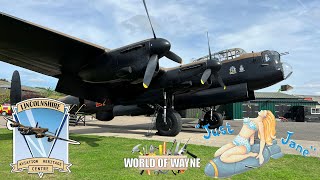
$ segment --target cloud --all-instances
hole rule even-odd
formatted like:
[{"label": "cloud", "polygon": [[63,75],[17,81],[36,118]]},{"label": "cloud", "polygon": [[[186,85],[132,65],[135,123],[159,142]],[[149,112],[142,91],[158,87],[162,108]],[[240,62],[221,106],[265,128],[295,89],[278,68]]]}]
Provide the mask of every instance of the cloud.
[{"label": "cloud", "polygon": [[295,17],[289,16],[286,14],[279,13],[263,19],[259,22],[240,31],[232,33],[227,33],[223,35],[218,38],[218,44],[220,44],[224,47],[235,47],[233,46],[241,47],[247,49],[252,49],[256,51],[271,48],[279,48],[282,50],[286,50],[288,49],[293,50],[305,47],[306,42],[312,42],[314,37],[304,31],[311,28],[303,22],[304,21]]},{"label": "cloud", "polygon": [[18,69],[20,76],[21,84],[24,85],[34,87],[47,87],[54,88],[57,82],[57,79],[49,76],[42,75],[42,74],[27,70],[20,70]]},{"label": "cloud", "polygon": [[310,83],[312,84],[308,84],[302,85],[294,86],[294,88],[306,88],[310,89],[308,88],[320,89],[320,83]]},{"label": "cloud", "polygon": [[[266,15],[246,28],[238,29],[238,31],[228,32],[223,34],[216,39],[218,43],[219,48],[241,47],[248,51],[259,51],[269,49],[276,50],[280,52],[290,51],[289,55],[281,57],[283,62],[284,61],[288,62],[293,68],[293,73],[291,77],[281,83],[282,84],[295,84],[295,89],[291,91],[298,94],[315,94],[315,93],[319,87],[316,82],[320,81],[319,77],[317,75],[319,72],[319,60],[317,52],[320,52],[320,40],[318,24],[313,23],[318,21],[319,5],[313,2],[305,5],[308,9],[302,14],[300,5],[292,7],[287,10],[282,9],[286,6],[279,6],[279,8],[271,7],[274,12]],[[280,85],[279,83],[262,91],[277,90]],[[272,6],[272,3],[268,2],[270,6]],[[310,83],[311,79],[313,83]]]},{"label": "cloud", "polygon": [[28,79],[29,82],[34,83],[41,83],[45,82],[45,80],[41,78],[32,78]]},{"label": "cloud", "polygon": [[[290,51],[289,55],[281,57],[293,66],[294,71],[291,77],[280,84],[292,84],[297,87],[293,90],[299,93],[314,93],[318,92],[316,88],[302,88],[307,84],[320,81],[318,74],[320,65],[318,55],[320,51],[320,5],[319,1],[306,1],[302,0],[292,1],[280,1],[276,0],[262,1],[245,1],[231,0],[227,2],[220,0],[213,0],[157,1],[147,0],[148,8],[157,37],[162,37],[167,39],[171,42],[173,51],[178,54],[187,62],[191,59],[200,57],[208,54],[207,43],[205,32],[209,30],[212,50],[217,51],[228,48],[239,47],[249,51],[257,51],[271,49],[281,52]],[[59,1],[50,0],[38,1],[34,0],[30,1],[18,0],[14,2],[4,0],[0,0],[1,5],[0,10],[10,14],[65,33],[105,47],[113,49],[148,38],[152,37],[150,26],[141,0],[97,0],[93,1],[81,0]],[[42,77],[47,82],[41,82],[54,88],[56,80],[37,74],[33,74],[34,77]],[[17,67],[13,66],[5,65],[0,75],[6,74],[11,79],[9,71]],[[164,58],[160,62],[162,66],[169,67],[178,65]],[[264,90],[271,91],[278,90],[280,83]],[[31,83],[28,77],[27,83]]]}]

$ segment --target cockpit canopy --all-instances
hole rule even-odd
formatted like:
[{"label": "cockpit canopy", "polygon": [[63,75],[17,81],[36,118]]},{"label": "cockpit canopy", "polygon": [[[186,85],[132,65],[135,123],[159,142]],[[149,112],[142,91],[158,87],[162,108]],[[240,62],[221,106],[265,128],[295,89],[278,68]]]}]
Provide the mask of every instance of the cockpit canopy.
[{"label": "cockpit canopy", "polygon": [[[219,61],[229,60],[234,59],[246,53],[243,49],[239,48],[231,48],[233,49],[228,49],[217,52],[213,54],[212,54],[211,58],[214,59],[218,60]],[[205,56],[201,58],[194,60],[196,61],[207,60],[209,59],[209,55]]]},{"label": "cockpit canopy", "polygon": [[271,61],[275,61],[276,63],[280,62],[280,55],[277,51],[269,50],[265,50],[267,51],[263,51],[261,54],[261,58],[262,56],[263,61],[267,62]]}]

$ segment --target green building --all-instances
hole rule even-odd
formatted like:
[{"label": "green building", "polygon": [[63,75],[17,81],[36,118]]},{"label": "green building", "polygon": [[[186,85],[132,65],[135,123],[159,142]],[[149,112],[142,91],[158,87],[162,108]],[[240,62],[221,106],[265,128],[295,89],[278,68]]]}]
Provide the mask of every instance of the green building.
[{"label": "green building", "polygon": [[[254,100],[242,102],[233,103],[224,105],[220,105],[217,110],[219,112],[224,115],[225,119],[241,119],[245,117],[256,117],[258,112],[261,110],[269,110],[273,112],[276,117],[284,117],[294,119],[299,115],[303,114],[303,118],[312,110],[310,109],[315,107],[320,104],[316,101],[313,101],[307,98],[300,97],[286,94],[278,92],[255,92],[256,99]],[[203,112],[198,109],[191,109],[187,111],[187,117],[192,118],[199,118],[203,117]],[[302,108],[303,113],[300,113]]]}]

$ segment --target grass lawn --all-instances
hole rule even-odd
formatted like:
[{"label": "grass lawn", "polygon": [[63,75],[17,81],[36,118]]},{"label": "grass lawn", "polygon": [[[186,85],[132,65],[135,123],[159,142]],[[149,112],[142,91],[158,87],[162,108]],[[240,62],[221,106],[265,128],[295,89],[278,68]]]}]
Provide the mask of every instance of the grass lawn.
[{"label": "grass lawn", "polygon": [[[163,142],[155,141],[141,140],[121,138],[111,137],[104,137],[84,135],[76,135],[72,134],[71,138],[80,141],[82,145],[70,145],[70,151],[69,160],[73,165],[71,168],[72,173],[69,174],[56,172],[52,175],[46,174],[43,179],[126,179],[210,179],[204,175],[204,167],[212,157],[217,148],[195,145],[189,145],[188,150],[197,155],[201,160],[201,168],[190,168],[183,174],[177,174],[175,177],[172,173],[149,176],[145,173],[141,176],[138,169],[132,168],[124,168],[123,158],[137,157],[139,154],[132,154],[131,149],[138,144],[157,145]],[[282,158],[277,160],[272,160],[261,168],[255,169],[242,174],[233,176],[231,179],[257,179],[261,180],[266,179],[270,180],[277,179],[320,179],[320,162],[319,158],[307,157],[307,158],[296,155],[286,155]],[[12,161],[12,133],[5,129],[0,129],[0,179],[39,179],[37,174],[33,175],[27,174],[26,171],[19,173],[10,173],[11,169],[9,165]]]}]

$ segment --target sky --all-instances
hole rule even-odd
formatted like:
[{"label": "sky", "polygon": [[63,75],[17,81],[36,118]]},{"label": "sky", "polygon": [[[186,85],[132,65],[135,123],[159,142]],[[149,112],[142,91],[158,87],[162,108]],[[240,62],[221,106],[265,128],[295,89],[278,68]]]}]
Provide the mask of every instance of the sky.
[{"label": "sky", "polygon": [[[193,58],[203,57],[208,54],[206,35],[206,31],[209,31],[212,52],[236,47],[241,48],[248,52],[254,51],[273,50],[280,52],[289,52],[289,55],[281,56],[282,60],[290,64],[293,69],[293,74],[288,79],[270,87],[260,90],[266,92],[276,92],[282,84],[289,84],[295,88],[287,93],[293,94],[320,95],[320,60],[319,56],[320,48],[320,1],[314,0],[267,0],[263,1],[253,0],[146,0],[153,25],[157,36],[169,40],[171,44],[171,50],[183,58],[185,63],[191,62]],[[113,49],[152,37],[150,26],[141,0],[11,0],[0,0],[0,11],[73,36],[107,48]],[[0,61],[0,78],[11,79],[11,75],[14,70],[19,70],[23,85],[55,88],[57,79],[43,75],[5,63]],[[171,67],[179,65],[163,57],[160,61],[160,65],[164,67]]]}]

